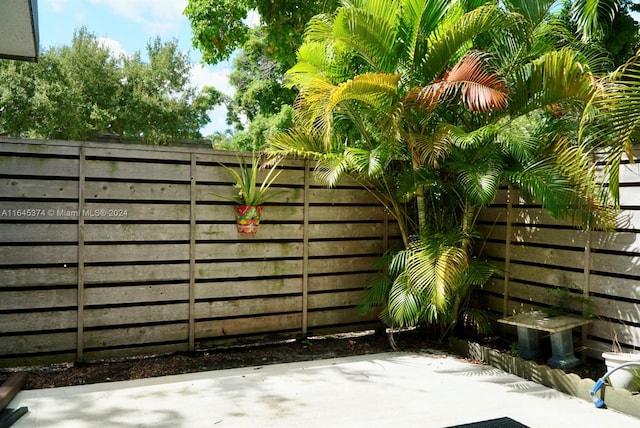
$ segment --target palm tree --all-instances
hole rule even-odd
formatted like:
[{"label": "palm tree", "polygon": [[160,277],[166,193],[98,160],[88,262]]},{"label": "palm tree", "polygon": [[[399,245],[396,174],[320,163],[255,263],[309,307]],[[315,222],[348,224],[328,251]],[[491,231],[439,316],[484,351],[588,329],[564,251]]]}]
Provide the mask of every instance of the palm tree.
[{"label": "palm tree", "polygon": [[[470,296],[495,270],[473,256],[474,225],[479,209],[492,202],[501,184],[509,183],[519,188],[524,196],[539,201],[553,216],[571,219],[586,227],[610,228],[614,219],[611,195],[598,187],[592,153],[601,148],[603,140],[581,138],[580,125],[595,124],[584,111],[609,109],[596,96],[597,72],[606,70],[606,55],[572,34],[555,10],[558,1],[514,0],[507,2],[428,0],[355,0],[347,2],[333,14],[315,17],[308,25],[305,42],[298,52],[298,62],[287,74],[288,83],[299,91],[296,107],[296,129],[270,139],[270,152],[276,156],[292,154],[317,159],[320,176],[333,185],[344,173],[355,177],[386,204],[399,223],[405,248],[385,258],[380,277],[370,284],[363,307],[382,306],[381,317],[392,326],[406,326],[424,322],[439,325],[444,333],[461,321],[481,328],[483,319],[468,305]],[[571,9],[573,19],[595,34],[591,21],[577,19],[593,9],[591,0]],[[596,11],[615,8],[611,2],[596,2]]]}]

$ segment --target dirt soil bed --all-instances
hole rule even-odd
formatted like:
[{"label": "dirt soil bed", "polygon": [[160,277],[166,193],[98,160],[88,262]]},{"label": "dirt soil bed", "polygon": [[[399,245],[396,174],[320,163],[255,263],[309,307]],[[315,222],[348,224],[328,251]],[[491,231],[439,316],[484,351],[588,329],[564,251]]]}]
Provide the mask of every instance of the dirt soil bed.
[{"label": "dirt soil bed", "polygon": [[[245,367],[342,357],[392,351],[387,335],[370,332],[366,334],[353,334],[335,335],[266,345],[239,347],[205,351],[201,351],[118,361],[88,363],[65,366],[33,368],[29,370],[30,374],[25,389],[37,389],[137,379],[177,374]],[[446,351],[446,347],[428,338],[419,329],[394,334],[395,342],[402,352],[421,352],[437,349]],[[571,371],[582,377],[596,379],[605,372],[602,362],[591,362]],[[0,369],[0,384],[9,377],[12,371]]]}]

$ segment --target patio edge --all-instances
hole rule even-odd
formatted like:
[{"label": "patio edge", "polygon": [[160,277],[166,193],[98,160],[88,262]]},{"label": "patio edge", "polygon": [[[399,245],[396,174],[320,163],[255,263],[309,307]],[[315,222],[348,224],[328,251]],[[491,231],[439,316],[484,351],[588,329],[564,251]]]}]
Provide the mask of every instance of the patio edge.
[{"label": "patio edge", "polygon": [[[478,360],[507,372],[582,399],[591,402],[590,392],[596,382],[591,379],[583,379],[575,374],[567,373],[559,369],[525,360],[520,357],[508,355],[478,343],[457,338],[451,338],[449,342],[452,352],[474,360]],[[627,390],[616,390],[610,387],[606,387],[602,395],[607,407],[635,417],[640,418],[640,395],[633,395]],[[603,366],[603,375],[606,370]]]}]

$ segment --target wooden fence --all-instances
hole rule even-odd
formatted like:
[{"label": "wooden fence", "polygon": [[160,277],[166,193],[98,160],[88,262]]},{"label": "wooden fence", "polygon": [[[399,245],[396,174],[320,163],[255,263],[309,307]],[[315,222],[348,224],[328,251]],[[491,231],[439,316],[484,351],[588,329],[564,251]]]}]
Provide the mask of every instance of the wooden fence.
[{"label": "wooden fence", "polygon": [[616,233],[587,232],[553,219],[538,205],[526,205],[516,193],[504,189],[493,205],[481,213],[478,224],[480,230],[488,239],[482,244],[484,251],[504,272],[504,276],[492,279],[484,289],[484,306],[499,316],[531,309],[544,309],[557,303],[558,294],[549,292],[553,288],[565,288],[578,295],[583,295],[590,299],[596,316],[592,324],[583,329],[583,340],[588,355],[599,358],[602,352],[611,350],[615,338],[624,349],[637,351],[640,346],[640,164],[625,162],[620,171],[620,194],[621,208]]},{"label": "wooden fence", "polygon": [[216,195],[230,195],[234,192],[228,174],[220,164],[237,165],[235,154],[214,151],[207,147],[158,147],[103,143],[21,140],[0,137],[0,367],[58,362],[85,361],[199,349],[226,344],[368,329],[377,324],[375,315],[361,316],[355,307],[372,272],[372,263],[400,234],[382,206],[367,192],[355,185],[329,189],[314,182],[311,164],[301,161],[286,162],[275,186],[285,191],[266,205],[260,230],[256,236],[241,236],[235,231],[232,203]]}]

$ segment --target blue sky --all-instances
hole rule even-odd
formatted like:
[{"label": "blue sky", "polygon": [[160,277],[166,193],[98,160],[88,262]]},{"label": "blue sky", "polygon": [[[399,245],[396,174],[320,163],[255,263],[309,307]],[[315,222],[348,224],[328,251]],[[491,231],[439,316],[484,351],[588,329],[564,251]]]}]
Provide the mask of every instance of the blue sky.
[{"label": "blue sky", "polygon": [[[38,10],[40,45],[41,52],[52,46],[70,45],[75,30],[83,26],[115,52],[131,54],[137,51],[144,52],[148,41],[158,36],[164,41],[176,39],[182,51],[189,52],[193,63],[191,75],[193,85],[198,86],[210,85],[227,94],[232,95],[233,89],[228,82],[230,67],[228,62],[209,67],[200,63],[201,53],[192,47],[189,21],[182,13],[188,0],[38,0]],[[218,108],[210,113],[211,123],[201,130],[204,136],[226,129],[224,108]]]}]

